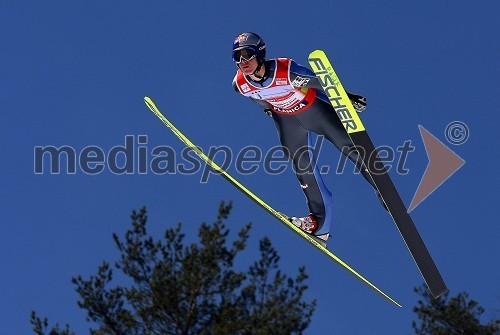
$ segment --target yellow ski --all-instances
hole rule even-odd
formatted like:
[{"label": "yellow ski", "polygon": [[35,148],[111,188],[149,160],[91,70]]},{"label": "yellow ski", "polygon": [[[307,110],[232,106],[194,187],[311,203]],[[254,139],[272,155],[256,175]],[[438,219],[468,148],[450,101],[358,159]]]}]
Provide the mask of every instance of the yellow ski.
[{"label": "yellow ski", "polygon": [[318,78],[336,113],[343,124],[354,146],[358,150],[365,166],[382,197],[408,249],[434,298],[437,298],[448,291],[445,283],[426,246],[395,187],[367,132],[364,126],[352,105],[333,67],[325,54],[322,50],[316,50],[310,53],[308,60],[310,65]]},{"label": "yellow ski", "polygon": [[219,173],[227,180],[231,183],[247,196],[267,211],[284,224],[290,229],[317,248],[331,259],[335,261],[350,272],[352,274],[391,302],[400,307],[401,305],[378,288],[326,248],[318,241],[311,236],[292,224],[287,216],[277,211],[244,186],[218,165],[207,156],[164,116],[157,107],[150,97],[145,97],[144,100],[147,106],[173,133],[187,146],[191,149],[210,167],[215,171]]}]

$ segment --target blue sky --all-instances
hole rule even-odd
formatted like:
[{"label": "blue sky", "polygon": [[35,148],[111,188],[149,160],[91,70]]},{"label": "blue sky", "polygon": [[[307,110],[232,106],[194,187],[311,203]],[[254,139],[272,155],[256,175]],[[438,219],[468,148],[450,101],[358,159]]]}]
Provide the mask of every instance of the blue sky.
[{"label": "blue sky", "polygon": [[[411,213],[452,294],[466,290],[487,309],[486,317],[499,317],[500,277],[498,242],[500,229],[496,217],[499,181],[495,168],[499,165],[496,96],[499,81],[498,2],[402,1],[378,2],[346,1],[321,1],[314,5],[299,1],[263,3],[242,2],[100,2],[70,3],[66,1],[10,3],[0,4],[0,91],[2,151],[1,178],[2,230],[0,246],[1,334],[29,334],[29,313],[33,308],[53,322],[68,323],[80,334],[86,334],[85,313],[76,306],[77,296],[69,280],[76,274],[92,275],[102,260],[113,260],[117,255],[111,235],[128,229],[130,211],[148,205],[151,232],[160,237],[164,229],[182,221],[191,242],[201,221],[213,221],[220,200],[233,200],[234,209],[228,224],[234,233],[250,220],[254,223],[250,245],[238,265],[244,266],[257,257],[257,240],[269,235],[281,256],[282,267],[292,275],[304,263],[310,276],[307,299],[318,299],[318,308],[307,334],[410,334],[417,296],[411,290],[423,281],[389,215],[382,210],[371,189],[359,175],[332,173],[324,177],[336,200],[331,250],[404,305],[397,309],[297,237],[218,176],[211,176],[207,184],[200,184],[201,173],[190,176],[145,174],[115,175],[108,170],[93,176],[79,170],[74,174],[34,174],[34,146],[71,146],[78,152],[91,144],[107,151],[124,143],[126,135],[148,135],[147,150],[164,144],[180,152],[184,147],[143,104],[143,96],[151,96],[165,114],[201,148],[224,144],[237,151],[249,144],[266,150],[279,144],[273,124],[255,105],[233,92],[230,84],[235,72],[229,53],[234,36],[245,31],[256,31],[267,41],[269,57],[290,57],[305,65],[310,51],[319,48],[327,52],[346,88],[366,96],[370,105],[362,118],[375,145],[399,146],[410,139],[417,150],[408,157],[409,175],[391,174],[405,203],[409,205],[428,162],[418,129],[419,123],[462,157],[467,163]],[[230,168],[238,179],[275,208],[291,215],[306,215],[305,201],[291,168],[273,177],[262,171],[240,177]],[[466,123],[470,131],[470,139],[460,147],[447,144],[444,134],[445,126],[455,119]],[[338,162],[338,151],[325,143],[318,162],[324,166]]]}]

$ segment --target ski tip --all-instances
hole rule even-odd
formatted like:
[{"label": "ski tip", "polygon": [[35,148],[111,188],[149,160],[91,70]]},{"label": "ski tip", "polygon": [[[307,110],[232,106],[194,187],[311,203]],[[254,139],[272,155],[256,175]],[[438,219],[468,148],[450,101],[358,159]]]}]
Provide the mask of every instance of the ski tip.
[{"label": "ski tip", "polygon": [[152,111],[157,108],[156,106],[150,97],[146,96],[145,95],[144,100],[145,103]]},{"label": "ski tip", "polygon": [[322,56],[326,56],[325,55],[324,51],[320,49],[317,49],[313,51],[309,54],[309,58],[317,58]]}]

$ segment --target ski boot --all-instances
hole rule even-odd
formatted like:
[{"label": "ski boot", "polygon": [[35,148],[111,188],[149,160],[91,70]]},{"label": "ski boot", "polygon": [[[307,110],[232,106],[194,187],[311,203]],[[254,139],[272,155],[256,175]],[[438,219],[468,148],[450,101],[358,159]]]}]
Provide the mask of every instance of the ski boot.
[{"label": "ski boot", "polygon": [[346,92],[353,106],[357,113],[359,113],[363,112],[366,108],[367,105],[365,97],[359,95]]},{"label": "ski boot", "polygon": [[310,236],[324,247],[326,248],[326,242],[329,237],[329,233],[318,235],[312,234],[318,229],[318,224],[316,218],[311,214],[305,217],[293,217],[289,218],[290,222],[302,230],[310,235]]}]

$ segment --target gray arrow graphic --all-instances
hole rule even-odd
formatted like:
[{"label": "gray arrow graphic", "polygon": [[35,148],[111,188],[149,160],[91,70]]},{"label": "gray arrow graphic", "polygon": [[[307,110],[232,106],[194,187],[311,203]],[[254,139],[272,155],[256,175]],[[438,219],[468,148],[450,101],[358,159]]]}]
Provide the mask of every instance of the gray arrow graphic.
[{"label": "gray arrow graphic", "polygon": [[441,185],[447,179],[457,171],[465,162],[465,161],[423,127],[424,126],[418,125],[422,137],[427,154],[429,159],[429,163],[426,169],[409,207],[408,212],[410,212]]}]

